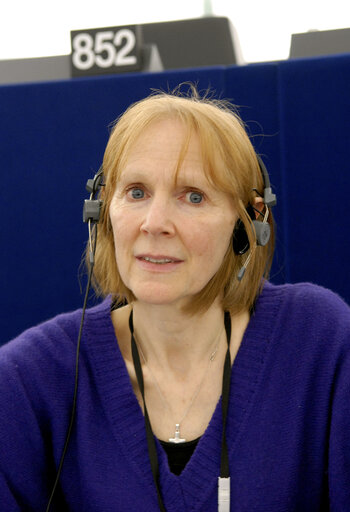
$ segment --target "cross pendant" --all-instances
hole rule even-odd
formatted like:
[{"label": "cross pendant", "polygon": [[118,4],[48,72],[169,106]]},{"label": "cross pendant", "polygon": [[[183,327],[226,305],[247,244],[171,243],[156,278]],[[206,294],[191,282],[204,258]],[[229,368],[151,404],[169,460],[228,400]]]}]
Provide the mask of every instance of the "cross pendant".
[{"label": "cross pendant", "polygon": [[176,443],[174,444],[182,443],[186,441],[186,439],[180,437],[180,424],[176,424],[175,427],[175,437],[173,438],[169,438],[169,442]]}]

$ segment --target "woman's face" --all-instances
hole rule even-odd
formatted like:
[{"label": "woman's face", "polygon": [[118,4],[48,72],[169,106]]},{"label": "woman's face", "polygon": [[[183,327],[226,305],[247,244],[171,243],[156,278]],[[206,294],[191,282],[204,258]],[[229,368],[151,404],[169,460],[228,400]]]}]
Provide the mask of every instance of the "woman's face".
[{"label": "woman's face", "polygon": [[132,146],[120,175],[111,203],[110,213],[115,245],[115,255],[120,275],[124,283],[133,293],[137,300],[153,304],[172,304],[182,306],[204,287],[219,269],[230,242],[237,216],[231,197],[209,184],[204,173],[200,145],[197,135],[193,133],[189,146],[176,180],[175,173],[184,136],[184,129],[180,121],[164,120],[153,124],[145,130]]}]

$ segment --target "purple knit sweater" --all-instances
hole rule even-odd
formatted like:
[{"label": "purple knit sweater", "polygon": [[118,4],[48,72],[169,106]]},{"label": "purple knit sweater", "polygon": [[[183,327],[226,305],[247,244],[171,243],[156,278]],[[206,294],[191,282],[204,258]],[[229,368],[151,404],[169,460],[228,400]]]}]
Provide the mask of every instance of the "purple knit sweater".
[{"label": "purple knit sweater", "polygon": [[[350,511],[350,309],[334,293],[309,284],[277,286],[266,284],[247,329],[232,369],[228,425],[228,440],[231,480],[231,510],[237,512]],[[62,473],[60,490],[53,510],[85,512],[157,512],[157,499],[148,456],[143,416],[133,391],[115,336],[110,315],[110,299],[87,311],[83,333],[76,421]],[[28,331],[0,349],[0,509],[7,512],[26,511],[44,512],[65,438],[70,413],[74,381],[75,351],[81,311],[62,315]],[[182,474],[177,477],[169,471],[166,455],[158,443],[161,489],[167,512],[209,512],[217,510],[217,480],[220,465],[221,409],[219,401],[210,423]]]}]

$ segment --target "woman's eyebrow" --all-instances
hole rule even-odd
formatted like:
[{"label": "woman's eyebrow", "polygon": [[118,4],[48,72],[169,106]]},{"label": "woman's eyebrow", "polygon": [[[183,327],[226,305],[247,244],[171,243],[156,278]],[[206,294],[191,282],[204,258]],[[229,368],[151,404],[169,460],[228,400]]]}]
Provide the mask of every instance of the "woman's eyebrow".
[{"label": "woman's eyebrow", "polygon": [[136,181],[135,182],[143,181],[148,178],[149,174],[144,170],[138,169],[126,169],[122,171],[121,172],[117,181],[120,182]]},{"label": "woman's eyebrow", "polygon": [[209,181],[204,173],[194,172],[196,173],[179,173],[176,177],[176,182],[177,186],[194,186],[200,188],[213,188]]}]

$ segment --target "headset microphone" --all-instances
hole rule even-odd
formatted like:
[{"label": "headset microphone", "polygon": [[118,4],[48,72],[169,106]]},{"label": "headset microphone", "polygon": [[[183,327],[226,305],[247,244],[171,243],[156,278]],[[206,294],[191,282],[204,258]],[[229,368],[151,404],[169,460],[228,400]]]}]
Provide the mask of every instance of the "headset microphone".
[{"label": "headset microphone", "polygon": [[252,256],[252,252],[251,250],[244,264],[239,271],[237,277],[238,281],[241,281],[245,273],[247,267],[249,263]]}]

